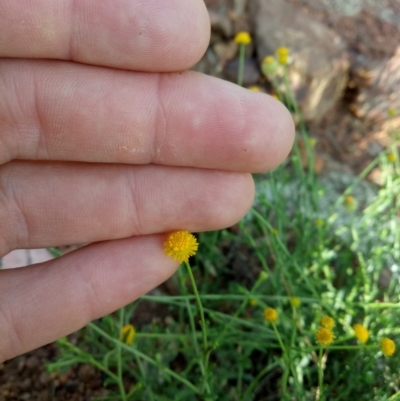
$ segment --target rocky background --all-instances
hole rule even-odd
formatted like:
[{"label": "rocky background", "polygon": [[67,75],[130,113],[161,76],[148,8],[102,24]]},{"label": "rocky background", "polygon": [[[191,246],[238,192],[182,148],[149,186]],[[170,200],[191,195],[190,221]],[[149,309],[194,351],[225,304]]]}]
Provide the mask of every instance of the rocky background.
[{"label": "rocky background", "polygon": [[[291,50],[292,58],[290,69],[291,82],[311,133],[318,140],[317,151],[323,156],[318,168],[323,168],[325,158],[329,156],[338,161],[343,162],[355,172],[359,172],[382,150],[389,145],[387,112],[390,107],[400,111],[400,0],[205,0],[209,10],[213,30],[210,47],[201,62],[196,66],[197,70],[235,82],[237,71],[237,47],[233,40],[235,33],[242,30],[249,31],[254,39],[252,44],[248,47],[244,81],[245,86],[258,85],[269,93],[272,88],[261,74],[259,66],[262,59],[280,46],[286,46]],[[391,121],[392,129],[400,128],[400,116]],[[376,171],[370,178],[376,181],[378,175]]]},{"label": "rocky background", "polygon": [[[244,86],[257,85],[267,93],[271,93],[272,86],[262,75],[260,69],[261,60],[282,45],[291,50],[290,79],[310,131],[311,136],[317,139],[317,149],[316,170],[333,194],[341,192],[367,164],[389,145],[388,129],[400,132],[400,0],[205,0],[212,24],[212,35],[210,45],[204,57],[193,69],[235,82],[238,68],[238,49],[233,39],[238,31],[249,31],[254,41],[247,48],[244,81]],[[57,357],[54,345],[50,345],[0,365],[0,401],[11,400],[90,400],[92,396],[104,394],[101,375],[89,366],[80,366],[62,375],[48,374],[45,369],[45,364]],[[20,266],[44,261],[52,257],[45,250],[14,251],[3,259],[3,267]],[[360,189],[359,198],[371,196],[379,185],[379,170],[375,169]],[[399,116],[388,122],[388,108],[397,109]],[[147,318],[151,319],[151,311],[147,311]],[[66,247],[63,252],[74,249]]]}]

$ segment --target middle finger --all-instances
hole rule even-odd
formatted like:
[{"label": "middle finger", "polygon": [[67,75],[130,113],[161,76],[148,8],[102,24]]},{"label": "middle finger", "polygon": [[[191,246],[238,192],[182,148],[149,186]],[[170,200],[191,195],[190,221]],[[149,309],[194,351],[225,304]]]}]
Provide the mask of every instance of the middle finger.
[{"label": "middle finger", "polygon": [[123,71],[64,62],[4,60],[0,62],[0,164],[13,159],[38,160],[51,160],[165,165],[197,167],[249,172],[265,171],[278,165],[289,152],[293,139],[293,123],[289,113],[281,103],[266,95],[253,92],[224,81],[193,72],[156,74]]}]

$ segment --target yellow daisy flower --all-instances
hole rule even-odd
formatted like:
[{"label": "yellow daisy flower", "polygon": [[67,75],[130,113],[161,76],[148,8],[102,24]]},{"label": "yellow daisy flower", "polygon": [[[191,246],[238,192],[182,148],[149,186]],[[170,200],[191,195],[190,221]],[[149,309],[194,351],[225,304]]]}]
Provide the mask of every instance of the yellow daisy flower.
[{"label": "yellow daisy flower", "polygon": [[358,202],[357,201],[353,196],[349,195],[345,197],[344,202],[344,206],[346,210],[350,211],[354,211],[356,210],[358,206]]},{"label": "yellow daisy flower", "polygon": [[164,243],[164,251],[166,255],[181,263],[183,262],[187,262],[191,256],[195,255],[198,249],[198,244],[197,240],[194,235],[187,231],[183,230],[170,233],[167,239]]},{"label": "yellow daisy flower", "polygon": [[235,42],[240,45],[247,45],[251,43],[251,37],[249,33],[247,32],[242,31],[237,33],[234,39]]},{"label": "yellow daisy flower", "polygon": [[335,325],[334,319],[329,316],[323,316],[320,321],[320,326],[327,329],[331,330]]},{"label": "yellow daisy flower", "polygon": [[368,341],[369,337],[369,332],[367,328],[361,324],[357,323],[353,325],[354,334],[357,339],[362,343],[364,344]]},{"label": "yellow daisy flower", "polygon": [[296,308],[297,307],[299,307],[301,303],[301,300],[299,298],[295,297],[291,297],[290,300],[291,305]]},{"label": "yellow daisy flower", "polygon": [[268,322],[275,322],[278,318],[278,314],[276,310],[277,309],[271,308],[266,308],[263,313],[264,319]]},{"label": "yellow daisy flower", "polygon": [[279,64],[283,65],[287,65],[289,60],[289,49],[285,47],[279,47],[276,51],[277,57]]},{"label": "yellow daisy flower", "polygon": [[264,75],[268,76],[272,74],[274,74],[278,67],[278,63],[274,56],[269,55],[264,58],[262,62],[261,68]]},{"label": "yellow daisy flower", "polygon": [[120,340],[124,342],[125,344],[130,345],[134,340],[136,332],[134,326],[130,324],[127,324],[122,327],[120,336]]},{"label": "yellow daisy flower", "polygon": [[383,354],[388,357],[393,355],[394,354],[396,350],[396,346],[393,340],[385,337],[381,339],[381,349]]},{"label": "yellow daisy flower", "polygon": [[317,331],[316,336],[316,338],[315,336],[317,342],[322,345],[328,345],[332,343],[335,337],[333,333],[330,329],[323,327]]},{"label": "yellow daisy flower", "polygon": [[396,157],[397,158],[395,153],[391,152],[390,151],[387,155],[387,159],[390,163],[394,163],[396,161]]}]

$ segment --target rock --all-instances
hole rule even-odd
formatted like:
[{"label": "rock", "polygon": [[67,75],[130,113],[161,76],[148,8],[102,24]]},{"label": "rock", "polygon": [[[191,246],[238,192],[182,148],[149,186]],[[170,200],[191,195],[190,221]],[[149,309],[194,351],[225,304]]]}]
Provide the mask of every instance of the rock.
[{"label": "rock", "polygon": [[[355,116],[366,119],[370,122],[380,124],[387,121],[387,112],[389,108],[400,110],[400,99],[398,95],[400,88],[400,1],[377,0],[343,0],[339,1],[323,0],[287,0],[304,8],[312,18],[322,21],[340,35],[351,52],[351,81],[358,94],[351,108]],[[400,118],[390,122],[391,128],[400,128]],[[389,126],[384,126],[382,130],[387,130]]]},{"label": "rock", "polygon": [[[258,64],[255,59],[246,59],[244,66],[243,85],[246,86],[252,85],[257,83],[260,76],[260,72]],[[225,65],[224,73],[226,78],[232,82],[237,82],[239,63],[239,59],[234,60],[230,61]]]},{"label": "rock", "polygon": [[398,113],[383,129],[396,129],[400,127],[400,119],[399,115],[400,109],[400,98],[398,95],[400,88],[400,48],[399,46],[392,57],[378,61],[358,55],[354,68],[354,74],[358,90],[358,94],[353,105],[353,109],[357,117],[364,118],[372,122],[385,123],[388,121],[388,110],[392,108],[396,109]]},{"label": "rock", "polygon": [[231,37],[233,33],[233,29],[231,21],[227,16],[228,15],[212,10],[208,10],[210,19],[211,27],[213,32],[222,34],[223,37],[227,38]]},{"label": "rock", "polygon": [[252,0],[250,9],[255,31],[259,61],[268,55],[274,54],[276,49],[281,46],[289,47],[291,54],[292,62],[289,68],[289,77],[304,116],[306,121],[319,121],[341,98],[347,83],[349,67],[349,57],[343,40],[333,31],[321,23],[309,17],[300,7],[285,1]]},{"label": "rock", "polygon": [[338,33],[348,44],[351,49],[358,53],[378,58],[392,55],[400,40],[400,1],[382,0],[321,0],[317,1],[313,0],[287,0],[289,1],[304,6],[313,18],[317,18],[323,21]]}]

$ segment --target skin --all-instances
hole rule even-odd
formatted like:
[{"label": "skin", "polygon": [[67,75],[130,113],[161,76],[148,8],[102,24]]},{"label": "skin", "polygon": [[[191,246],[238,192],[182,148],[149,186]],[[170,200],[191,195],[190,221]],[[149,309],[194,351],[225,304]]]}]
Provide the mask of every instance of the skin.
[{"label": "skin", "polygon": [[266,171],[280,164],[290,151],[295,133],[290,115],[281,103],[272,98],[211,77],[186,70],[195,64],[206,50],[210,33],[208,14],[202,0],[55,0],[0,0],[0,168],[0,257],[17,248],[37,248],[82,243],[92,243],[59,259],[23,268],[0,271],[0,362],[43,345],[79,329],[92,320],[109,313],[133,301],[170,277],[179,265],[164,255],[162,245],[167,232],[180,229],[196,232],[219,229],[232,225],[245,215],[254,200],[254,185],[250,173]]}]

